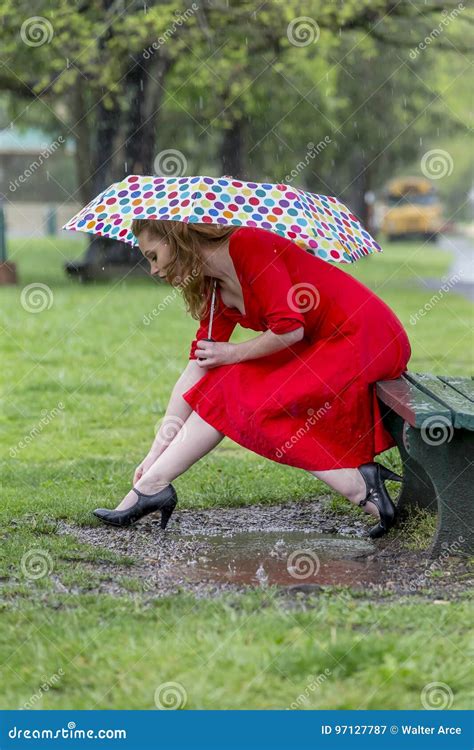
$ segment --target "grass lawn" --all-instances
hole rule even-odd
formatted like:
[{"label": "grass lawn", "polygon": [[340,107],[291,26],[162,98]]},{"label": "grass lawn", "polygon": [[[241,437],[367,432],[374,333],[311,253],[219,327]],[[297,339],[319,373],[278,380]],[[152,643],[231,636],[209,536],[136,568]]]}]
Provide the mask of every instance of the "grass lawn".
[{"label": "grass lawn", "polygon": [[[59,519],[82,525],[94,524],[89,511],[99,505],[111,505],[129,490],[134,468],[150,447],[156,423],[163,416],[172,386],[185,365],[197,322],[186,316],[181,300],[169,287],[158,287],[149,278],[83,285],[66,278],[62,262],[81,253],[81,243],[63,239],[11,241],[10,256],[18,265],[19,285],[0,288],[2,379],[1,439],[2,445],[2,500],[0,510],[0,644],[1,708],[19,708],[27,703],[36,708],[155,708],[155,690],[167,682],[179,683],[184,708],[422,708],[419,695],[426,684],[438,681],[448,684],[454,696],[452,709],[469,707],[467,651],[470,619],[468,597],[441,604],[417,596],[395,601],[388,596],[376,602],[343,588],[318,595],[309,606],[288,607],[273,588],[200,600],[184,593],[144,603],[139,597],[93,596],[94,577],[77,560],[92,564],[100,557],[114,561],[114,552],[100,552],[54,532]],[[440,277],[448,272],[450,256],[429,245],[386,244],[384,253],[343,268],[376,291],[395,311],[406,327],[414,350],[409,369],[462,375],[472,371],[469,330],[473,306],[453,292],[444,293],[414,325],[411,321],[436,292],[421,285],[420,277]],[[238,506],[331,495],[329,488],[301,470],[282,466],[251,453],[225,438],[216,450],[175,481],[182,508]],[[51,566],[51,575],[34,580],[25,577],[21,562],[25,554],[39,549]],[[24,308],[42,304],[40,297],[24,288],[31,284],[47,285],[35,293],[46,295],[43,312],[31,312]],[[382,457],[397,467],[398,456],[395,448]],[[245,340],[250,332],[236,329],[232,341]],[[65,582],[78,592],[73,595],[63,592]],[[342,499],[333,494],[335,509]]]}]

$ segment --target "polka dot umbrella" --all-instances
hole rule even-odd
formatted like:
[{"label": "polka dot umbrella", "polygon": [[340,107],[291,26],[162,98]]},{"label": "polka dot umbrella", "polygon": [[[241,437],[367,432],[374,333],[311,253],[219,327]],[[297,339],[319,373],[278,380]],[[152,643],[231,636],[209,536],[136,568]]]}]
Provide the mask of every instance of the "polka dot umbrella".
[{"label": "polka dot umbrella", "polygon": [[257,227],[274,232],[295,242],[313,255],[328,261],[351,263],[362,257],[382,250],[353,214],[335,197],[315,194],[282,184],[246,182],[229,177],[216,178],[205,176],[175,177],[131,175],[107,188],[64,225],[63,229],[87,232],[137,245],[137,241],[130,228],[132,219],[172,220],[185,222]]}]

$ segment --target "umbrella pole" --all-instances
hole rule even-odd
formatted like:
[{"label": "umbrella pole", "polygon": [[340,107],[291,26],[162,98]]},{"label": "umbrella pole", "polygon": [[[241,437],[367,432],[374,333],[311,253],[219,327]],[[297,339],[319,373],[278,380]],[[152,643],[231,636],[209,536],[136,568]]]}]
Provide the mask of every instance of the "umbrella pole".
[{"label": "umbrella pole", "polygon": [[213,281],[213,288],[211,300],[211,304],[210,317],[208,329],[208,339],[206,340],[212,341],[212,328],[214,313],[215,302],[216,288],[216,278]]},{"label": "umbrella pole", "polygon": [[[214,313],[215,302],[216,286],[216,279],[214,279],[213,284],[213,289],[212,293],[211,302],[210,316],[208,328],[208,337],[203,341],[213,341],[212,336],[212,328]],[[204,358],[197,357],[200,362]]]}]

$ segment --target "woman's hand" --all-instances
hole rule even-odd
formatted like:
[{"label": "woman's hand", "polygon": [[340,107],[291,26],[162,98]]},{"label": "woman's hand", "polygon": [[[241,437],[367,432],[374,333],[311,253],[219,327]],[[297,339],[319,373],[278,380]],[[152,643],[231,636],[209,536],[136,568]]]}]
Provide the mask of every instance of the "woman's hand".
[{"label": "woman's hand", "polygon": [[304,338],[304,327],[301,326],[294,330],[283,334],[275,334],[272,330],[268,329],[257,337],[235,344],[224,342],[214,342],[203,339],[197,341],[195,353],[199,359],[194,360],[199,367],[206,369],[226,364],[232,364],[266,356],[285,349],[300,341]]},{"label": "woman's hand", "polygon": [[201,368],[211,368],[226,364],[232,364],[239,361],[238,354],[238,344],[234,344],[226,342],[218,342],[199,340],[197,343],[195,354],[199,359],[195,360]]},{"label": "woman's hand", "polygon": [[148,470],[154,463],[158,457],[159,454],[155,452],[149,452],[147,455],[135,470],[133,480],[133,485],[135,485],[139,480]]}]

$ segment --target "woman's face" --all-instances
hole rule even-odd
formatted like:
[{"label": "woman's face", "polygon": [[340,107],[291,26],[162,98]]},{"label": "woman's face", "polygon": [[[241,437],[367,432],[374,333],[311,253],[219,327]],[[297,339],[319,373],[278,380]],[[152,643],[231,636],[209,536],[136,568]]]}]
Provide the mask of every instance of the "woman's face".
[{"label": "woman's face", "polygon": [[166,275],[165,270],[171,259],[170,247],[166,240],[152,235],[148,229],[144,229],[140,234],[138,240],[140,249],[145,258],[150,262],[150,274],[154,277],[158,276],[163,279]]}]

